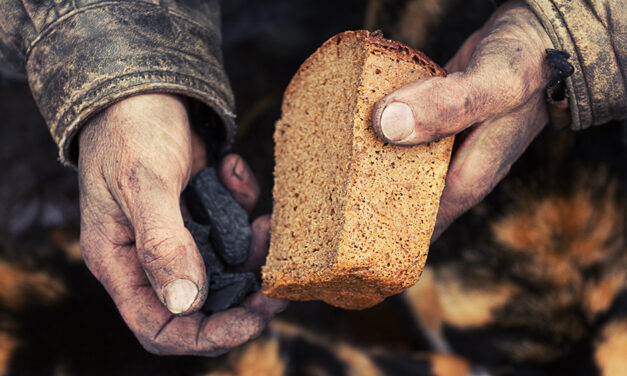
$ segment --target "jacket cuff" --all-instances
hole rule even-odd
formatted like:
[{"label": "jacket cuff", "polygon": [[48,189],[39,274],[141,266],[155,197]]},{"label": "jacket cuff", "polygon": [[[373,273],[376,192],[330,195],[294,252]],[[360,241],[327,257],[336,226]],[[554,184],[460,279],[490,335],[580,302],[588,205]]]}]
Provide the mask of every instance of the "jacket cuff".
[{"label": "jacket cuff", "polygon": [[605,123],[613,119],[621,119],[627,117],[627,97],[624,74],[621,70],[618,57],[616,53],[621,46],[615,46],[612,36],[612,30],[608,30],[608,25],[612,25],[612,17],[616,17],[607,10],[599,11],[585,0],[525,0],[543,25],[554,45],[554,48],[568,52],[571,57],[569,61],[574,66],[574,74],[565,80],[569,95],[570,110],[572,117],[571,129],[578,130]]},{"label": "jacket cuff", "polygon": [[216,113],[222,119],[221,145],[227,147],[232,141],[235,131],[233,94],[222,65],[218,14],[213,25],[201,25],[186,17],[154,4],[139,2],[109,3],[79,9],[61,18],[41,34],[27,53],[26,71],[33,96],[59,148],[59,160],[66,165],[76,165],[76,152],[71,150],[74,137],[87,119],[117,101],[136,94],[155,92],[179,94],[197,99]]}]

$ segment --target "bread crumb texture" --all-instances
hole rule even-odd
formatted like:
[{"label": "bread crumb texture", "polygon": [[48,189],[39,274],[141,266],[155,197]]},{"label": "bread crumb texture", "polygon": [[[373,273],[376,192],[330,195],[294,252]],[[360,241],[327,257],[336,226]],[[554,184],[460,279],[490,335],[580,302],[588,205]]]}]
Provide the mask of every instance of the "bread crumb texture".
[{"label": "bread crumb texture", "polygon": [[276,163],[270,249],[263,271],[263,292],[268,296],[293,300],[321,300],[340,308],[359,309],[370,307],[416,283],[425,263],[452,148],[453,137],[414,147],[395,146],[383,143],[370,127],[373,105],[387,94],[407,83],[430,76],[442,76],[446,73],[419,51],[367,31],[347,31],[331,38],[303,63],[285,92],[281,119],[277,122],[274,136]]}]

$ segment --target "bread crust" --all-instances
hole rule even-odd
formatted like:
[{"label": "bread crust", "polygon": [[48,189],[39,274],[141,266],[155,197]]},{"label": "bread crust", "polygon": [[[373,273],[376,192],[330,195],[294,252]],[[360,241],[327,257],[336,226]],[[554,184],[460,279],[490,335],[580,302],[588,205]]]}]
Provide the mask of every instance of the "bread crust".
[{"label": "bread crust", "polygon": [[[377,138],[370,126],[372,107],[385,93],[379,91],[379,86],[391,90],[418,78],[445,75],[445,71],[419,51],[400,43],[383,38],[380,32],[346,31],[332,37],[302,64],[285,91],[282,108],[283,116],[277,123],[275,134],[277,165],[275,169],[274,209],[271,223],[272,235],[270,250],[263,272],[263,292],[268,296],[293,300],[321,300],[336,306],[349,309],[363,309],[377,304],[388,296],[396,294],[416,283],[425,262],[453,142],[452,137],[437,142],[410,148],[385,144]],[[286,191],[280,185],[281,174],[293,173],[285,169],[293,159],[294,169],[298,170],[301,156],[282,149],[282,132],[289,132],[298,137],[294,124],[287,124],[286,119],[303,109],[294,104],[304,90],[311,89],[311,70],[325,65],[339,51],[338,46],[349,41],[364,48],[363,60],[354,62],[362,65],[359,82],[354,88],[338,87],[337,90],[354,90],[356,100],[351,129],[347,175],[344,180],[346,199],[341,207],[341,218],[332,224],[340,227],[335,248],[322,250],[328,253],[328,263],[324,265],[317,264],[305,271],[296,269],[304,267],[302,261],[293,261],[290,254],[307,247],[306,238],[299,243],[290,243],[285,230],[300,231],[299,225],[286,221],[283,216]],[[415,189],[423,189],[426,181],[432,192],[415,194],[425,201],[423,206],[411,195],[415,179],[400,171],[405,166],[414,169],[418,168]],[[408,74],[394,76],[373,67],[381,62]],[[320,111],[337,111],[321,98],[314,97],[310,105],[314,108],[322,106]],[[393,81],[394,86],[376,79],[379,73]],[[398,194],[405,194],[407,205],[402,201],[393,202]],[[286,244],[294,246],[297,250],[287,249]],[[403,220],[397,224],[396,214]],[[295,144],[304,149],[309,145]],[[324,168],[325,161],[321,161],[320,169]],[[422,166],[432,162],[434,166]],[[293,189],[301,190],[297,184]]]}]

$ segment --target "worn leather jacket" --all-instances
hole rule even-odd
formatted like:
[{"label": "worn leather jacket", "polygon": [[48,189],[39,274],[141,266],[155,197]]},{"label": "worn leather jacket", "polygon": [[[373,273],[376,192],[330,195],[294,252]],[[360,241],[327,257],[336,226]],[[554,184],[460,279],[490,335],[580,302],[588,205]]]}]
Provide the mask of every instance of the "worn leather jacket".
[{"label": "worn leather jacket", "polygon": [[59,148],[59,160],[65,164],[74,164],[76,160],[73,140],[80,128],[89,117],[120,99],[140,93],[161,92],[181,94],[198,100],[218,115],[222,122],[221,143],[228,146],[235,132],[233,95],[222,62],[219,6],[217,0],[117,0],[113,1],[91,0],[0,0],[0,64],[15,71],[25,73],[34,98]]},{"label": "worn leather jacket", "polygon": [[[157,92],[177,93],[195,99],[217,114],[221,122],[220,141],[223,146],[230,144],[235,131],[233,95],[222,64],[219,5],[216,0],[59,0],[51,1],[29,0],[0,0],[0,64],[13,70],[26,74],[33,96],[59,148],[60,162],[71,165],[76,159],[74,136],[89,117],[122,98],[140,93]],[[526,0],[544,25],[556,49],[565,50],[570,54],[575,73],[566,80],[573,130],[627,117],[626,77],[627,73],[627,16],[625,0]]]}]

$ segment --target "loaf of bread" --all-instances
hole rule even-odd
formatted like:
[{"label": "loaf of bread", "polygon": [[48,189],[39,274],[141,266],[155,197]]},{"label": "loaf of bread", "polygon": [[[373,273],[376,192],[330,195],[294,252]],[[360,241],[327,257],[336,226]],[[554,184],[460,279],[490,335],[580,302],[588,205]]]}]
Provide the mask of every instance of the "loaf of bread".
[{"label": "loaf of bread", "polygon": [[373,105],[387,94],[407,83],[427,77],[446,73],[422,53],[400,43],[385,39],[379,34],[366,31],[347,31],[331,38],[303,63],[286,90],[282,106],[282,116],[277,123],[274,136],[276,161],[270,248],[263,271],[263,292],[268,296],[293,300],[322,300],[334,306],[349,309],[363,309],[377,304],[388,296],[399,293],[417,282],[426,259],[453,143],[452,137],[416,147],[395,146],[382,142],[370,127]]}]

